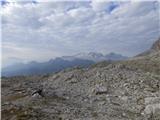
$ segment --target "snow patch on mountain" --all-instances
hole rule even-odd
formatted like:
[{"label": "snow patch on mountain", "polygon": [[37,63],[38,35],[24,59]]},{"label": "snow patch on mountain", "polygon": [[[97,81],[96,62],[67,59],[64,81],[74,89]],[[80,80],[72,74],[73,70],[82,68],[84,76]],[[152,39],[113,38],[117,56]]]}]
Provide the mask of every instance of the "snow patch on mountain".
[{"label": "snow patch on mountain", "polygon": [[116,61],[117,60],[123,60],[128,58],[125,56],[120,55],[122,54],[110,53],[105,55],[101,53],[91,52],[87,53],[79,53],[75,55],[71,56],[66,56],[60,57],[64,60],[66,60],[71,61],[77,59],[91,60],[95,62],[98,62],[108,60]]}]

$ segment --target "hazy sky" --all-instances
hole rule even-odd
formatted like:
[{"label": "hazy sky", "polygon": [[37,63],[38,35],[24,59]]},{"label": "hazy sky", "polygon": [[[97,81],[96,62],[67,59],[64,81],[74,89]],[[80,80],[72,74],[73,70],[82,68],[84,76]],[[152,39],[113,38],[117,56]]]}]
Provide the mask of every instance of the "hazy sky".
[{"label": "hazy sky", "polygon": [[131,56],[135,55],[149,48],[156,39],[160,36],[159,31],[159,2],[97,2],[94,0],[93,1],[83,2],[60,2],[30,3],[32,2],[18,3],[17,2],[5,4],[1,7],[0,15],[1,13],[2,43],[2,57],[3,65],[16,61],[32,61],[30,60],[44,61],[57,56],[70,55],[76,54],[80,52],[100,52],[106,54],[112,52],[120,53],[124,55]]}]

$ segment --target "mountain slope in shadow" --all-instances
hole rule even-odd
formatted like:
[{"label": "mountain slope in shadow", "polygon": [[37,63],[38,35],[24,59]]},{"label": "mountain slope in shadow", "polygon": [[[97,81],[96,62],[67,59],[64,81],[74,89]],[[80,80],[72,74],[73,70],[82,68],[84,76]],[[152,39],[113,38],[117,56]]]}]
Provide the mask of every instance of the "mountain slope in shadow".
[{"label": "mountain slope in shadow", "polygon": [[92,62],[94,61],[89,60],[73,59],[75,60],[71,61],[64,60],[60,58],[56,58],[56,59],[48,61],[48,62],[41,63],[35,62],[33,61],[27,64],[18,64],[7,67],[3,69],[2,70],[2,76],[9,76],[26,75],[37,75],[57,72],[66,68],[78,66],[81,67],[87,67],[95,62]]}]

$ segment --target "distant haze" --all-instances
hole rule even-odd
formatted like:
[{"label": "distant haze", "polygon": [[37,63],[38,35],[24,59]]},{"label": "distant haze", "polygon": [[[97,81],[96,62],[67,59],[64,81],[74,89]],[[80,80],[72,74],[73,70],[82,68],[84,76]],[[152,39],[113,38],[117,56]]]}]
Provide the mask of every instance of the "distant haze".
[{"label": "distant haze", "polygon": [[133,56],[144,51],[149,48],[152,44],[159,36],[159,5],[158,1],[150,2],[104,2],[99,2],[95,0],[86,2],[51,2],[39,3],[38,1],[30,2],[21,3],[15,2],[6,2],[6,0],[3,0],[1,10],[0,12],[2,20],[1,24],[2,30],[2,58],[3,66],[18,62],[39,61],[46,61],[52,58],[64,56],[68,56],[84,52],[96,52],[100,53],[107,54],[111,52],[117,53],[126,56]]},{"label": "distant haze", "polygon": [[26,64],[20,63],[14,64],[9,66],[2,69],[2,76],[8,76],[25,75],[32,75],[45,74],[59,72],[57,71],[63,70],[68,68],[77,67],[81,67],[85,68],[90,66],[98,62],[105,61],[110,61],[108,62],[114,61],[125,60],[128,58],[119,54],[112,53],[105,55],[98,53],[91,52],[89,53],[80,53],[76,55],[72,56],[68,56],[58,57],[55,59],[50,59],[49,61],[40,63],[35,61],[30,62]]}]

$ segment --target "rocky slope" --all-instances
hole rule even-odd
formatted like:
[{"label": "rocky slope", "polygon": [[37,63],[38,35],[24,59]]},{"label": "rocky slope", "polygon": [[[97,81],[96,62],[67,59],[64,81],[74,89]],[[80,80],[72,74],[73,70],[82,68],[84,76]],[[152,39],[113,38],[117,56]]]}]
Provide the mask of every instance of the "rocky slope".
[{"label": "rocky slope", "polygon": [[[139,56],[126,61],[118,62],[103,62],[96,64],[89,68],[82,69],[78,68],[67,69],[57,73],[40,76],[23,76],[8,78],[2,78],[2,119],[5,120],[159,120],[160,118],[160,52],[158,50],[144,56]],[[44,97],[40,96],[38,93],[33,95],[31,94],[38,89],[41,89]]]},{"label": "rocky slope", "polygon": [[156,50],[154,51],[159,51],[160,49],[160,37],[153,45],[151,49]]},{"label": "rocky slope", "polygon": [[160,38],[158,38],[158,40],[150,47],[152,48],[138,55],[137,54],[137,58],[139,56],[145,56],[153,53],[157,51],[160,51]]}]

